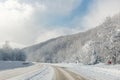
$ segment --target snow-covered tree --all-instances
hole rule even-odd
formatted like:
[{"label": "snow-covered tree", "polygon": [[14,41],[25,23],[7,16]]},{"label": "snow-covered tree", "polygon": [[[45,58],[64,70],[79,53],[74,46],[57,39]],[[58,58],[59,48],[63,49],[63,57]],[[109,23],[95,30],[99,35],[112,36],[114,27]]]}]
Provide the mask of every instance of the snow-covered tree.
[{"label": "snow-covered tree", "polygon": [[8,43],[7,41],[3,46],[4,47],[0,49],[0,60],[9,61],[25,61],[26,60],[26,56],[24,52],[22,50],[18,49],[12,49]]}]

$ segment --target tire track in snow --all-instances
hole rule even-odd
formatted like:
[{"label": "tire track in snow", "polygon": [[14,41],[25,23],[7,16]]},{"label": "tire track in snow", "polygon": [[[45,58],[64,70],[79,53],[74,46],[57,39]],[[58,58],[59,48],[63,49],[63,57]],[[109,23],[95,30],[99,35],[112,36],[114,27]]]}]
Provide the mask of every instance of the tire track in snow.
[{"label": "tire track in snow", "polygon": [[53,80],[86,80],[86,79],[79,75],[75,73],[60,67],[53,66],[55,74],[53,78]]},{"label": "tire track in snow", "polygon": [[24,80],[36,80],[33,78],[39,77],[39,79],[43,77],[43,75],[47,74],[44,72],[48,71],[48,69],[49,67],[45,65],[43,65],[43,67],[39,70],[34,73],[32,73],[34,74]]},{"label": "tire track in snow", "polygon": [[10,80],[8,79],[14,80],[10,78],[12,78],[22,75],[29,73],[30,73],[37,70],[43,66],[40,64],[35,64],[35,65],[27,67],[22,68],[24,67],[20,68],[14,69],[2,71],[0,73],[0,80]]}]

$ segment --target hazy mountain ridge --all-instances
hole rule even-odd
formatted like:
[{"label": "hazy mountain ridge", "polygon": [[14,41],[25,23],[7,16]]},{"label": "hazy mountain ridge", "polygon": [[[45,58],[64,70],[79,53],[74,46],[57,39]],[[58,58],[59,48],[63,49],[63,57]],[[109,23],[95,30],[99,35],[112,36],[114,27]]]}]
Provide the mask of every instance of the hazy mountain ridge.
[{"label": "hazy mountain ridge", "polygon": [[[15,42],[8,41],[10,47],[13,48],[20,48],[21,49],[25,47],[25,45],[19,44]],[[2,46],[7,42],[5,41],[6,42],[1,42],[0,44],[0,48],[4,47]]]},{"label": "hazy mountain ridge", "polygon": [[[33,46],[29,47],[23,49],[26,53],[28,57],[28,60],[34,61],[47,62],[82,62],[86,64],[93,64],[99,62],[106,62],[110,60],[111,60],[115,63],[119,63],[120,61],[119,59],[120,55],[119,46],[120,48],[119,42],[120,44],[120,14],[116,15],[111,18],[110,17],[106,18],[105,22],[99,26],[90,30],[76,34],[65,36],[60,37],[53,39],[47,41]],[[115,60],[114,58],[115,56]]]}]

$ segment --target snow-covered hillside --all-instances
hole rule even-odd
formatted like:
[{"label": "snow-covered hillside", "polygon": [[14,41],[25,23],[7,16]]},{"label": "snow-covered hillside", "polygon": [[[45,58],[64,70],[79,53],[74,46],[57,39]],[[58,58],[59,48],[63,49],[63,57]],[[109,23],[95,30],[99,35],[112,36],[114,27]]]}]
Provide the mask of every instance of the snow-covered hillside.
[{"label": "snow-covered hillside", "polygon": [[49,40],[45,42],[28,47],[23,49],[27,55],[28,56],[27,60],[31,61],[48,62],[81,62],[87,64],[94,64],[99,62],[103,62],[105,63],[111,61],[113,64],[120,63],[120,50],[119,52],[120,46],[120,14],[116,15],[111,18],[111,17],[106,18],[105,22],[97,27],[92,29],[85,32],[83,32],[76,34],[66,36],[62,36],[54,39]]}]

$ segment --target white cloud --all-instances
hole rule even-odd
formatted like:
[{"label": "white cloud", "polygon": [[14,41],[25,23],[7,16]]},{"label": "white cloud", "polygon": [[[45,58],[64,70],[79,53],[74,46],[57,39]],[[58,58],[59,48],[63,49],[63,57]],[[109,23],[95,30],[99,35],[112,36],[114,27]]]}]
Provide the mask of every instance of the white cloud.
[{"label": "white cloud", "polygon": [[20,0],[18,1],[28,3],[33,5],[38,4],[38,5],[41,4],[45,5],[47,8],[48,9],[47,13],[52,13],[50,14],[55,13],[53,14],[57,15],[55,14],[62,15],[70,14],[71,11],[78,6],[79,6],[80,3],[81,5],[82,0]]},{"label": "white cloud", "polygon": [[51,10],[47,13],[51,13],[54,14],[52,13],[57,14],[62,14],[63,15],[70,14],[72,10],[76,8],[81,2],[83,0],[68,0],[70,1],[66,0],[51,0],[53,1],[49,0],[45,0],[43,3],[47,5],[47,7]]},{"label": "white cloud", "polygon": [[[29,39],[31,38],[29,36],[33,34],[29,32],[32,30],[34,30],[30,28],[32,24],[32,22],[31,18],[34,12],[35,12],[34,10],[36,9],[33,9],[38,7],[32,7],[34,6],[23,3],[22,4],[20,3],[16,0],[8,0],[4,2],[0,2],[0,36],[1,40],[0,41],[2,42],[6,40],[14,41],[24,43],[24,44],[28,42],[29,40],[25,39],[27,36],[28,38]],[[43,10],[43,6],[40,7],[39,5],[39,10],[40,8],[42,12]]]},{"label": "white cloud", "polygon": [[[49,28],[49,26],[43,26],[43,21],[45,17],[47,14],[61,15],[69,15],[71,11],[79,5],[79,2],[82,0],[71,0],[67,1],[63,0],[52,0],[54,1],[48,0],[37,0],[30,2],[26,0],[7,0],[5,1],[1,1],[0,4],[0,39],[1,37],[0,42],[7,40],[14,42],[20,43],[26,45],[32,44],[36,42],[37,40],[39,43],[39,39],[41,41],[49,39],[53,37],[55,37],[59,36],[63,34],[68,34],[63,32],[62,33],[57,31],[57,28],[53,28],[55,29],[51,31],[47,28]],[[61,29],[61,30],[65,31],[62,29]],[[37,21],[37,25],[36,23]]]},{"label": "white cloud", "polygon": [[84,29],[87,29],[98,26],[100,24],[106,19],[106,17],[115,15],[116,14],[120,12],[120,3],[119,5],[120,1],[120,0],[94,0],[94,1],[89,8],[89,12],[88,13],[84,18],[85,19],[81,22],[83,22],[82,25],[87,28]]},{"label": "white cloud", "polygon": [[73,33],[77,33],[78,31],[79,30],[68,28],[62,28],[58,27],[57,29],[52,29],[54,28],[49,29],[51,28],[47,29],[44,29],[39,32],[39,35],[35,42],[38,43],[43,42],[50,39],[55,38],[59,36],[63,36],[72,34]]}]

